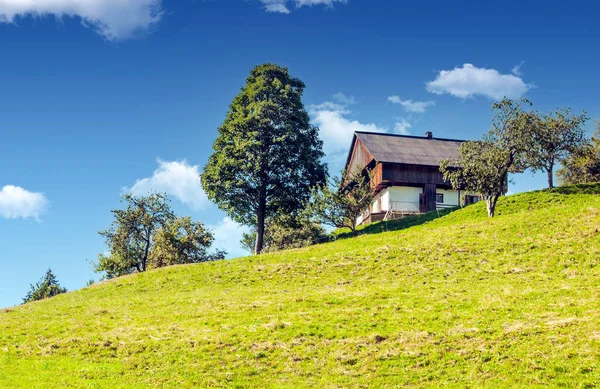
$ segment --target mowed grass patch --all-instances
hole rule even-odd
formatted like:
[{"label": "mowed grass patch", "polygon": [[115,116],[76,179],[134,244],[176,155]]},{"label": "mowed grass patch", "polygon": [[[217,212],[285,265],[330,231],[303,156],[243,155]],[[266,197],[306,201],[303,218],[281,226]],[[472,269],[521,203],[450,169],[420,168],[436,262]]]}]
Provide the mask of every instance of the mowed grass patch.
[{"label": "mowed grass patch", "polygon": [[440,387],[599,387],[600,347],[600,195],[541,191],[501,198],[496,219],[487,219],[483,203],[397,231],[369,234],[302,249],[219,262],[169,268],[114,280],[36,303],[0,312],[0,387],[15,388],[73,387],[80,388],[121,387],[353,388]]}]

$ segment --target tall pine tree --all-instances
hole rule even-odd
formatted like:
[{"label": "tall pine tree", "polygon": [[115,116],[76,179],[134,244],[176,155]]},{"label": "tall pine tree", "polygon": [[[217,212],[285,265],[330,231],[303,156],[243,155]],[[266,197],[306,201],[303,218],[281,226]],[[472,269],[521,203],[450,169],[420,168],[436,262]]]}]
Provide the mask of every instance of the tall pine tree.
[{"label": "tall pine tree", "polygon": [[255,253],[260,253],[263,247],[266,218],[280,214],[292,214],[299,210],[308,198],[312,187],[326,183],[327,167],[322,161],[324,155],[317,128],[312,126],[301,99],[305,86],[302,81],[290,75],[287,68],[271,64],[264,64],[253,68],[241,93],[234,98],[224,122],[219,129],[219,136],[213,146],[214,151],[201,177],[203,187],[209,198],[237,222],[255,227],[256,231]]}]

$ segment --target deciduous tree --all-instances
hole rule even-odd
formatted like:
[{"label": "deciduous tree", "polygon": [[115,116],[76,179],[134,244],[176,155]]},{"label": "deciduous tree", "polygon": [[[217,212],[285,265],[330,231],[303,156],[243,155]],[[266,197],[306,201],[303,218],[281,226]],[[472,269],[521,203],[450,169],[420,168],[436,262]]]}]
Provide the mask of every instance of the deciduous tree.
[{"label": "deciduous tree", "polygon": [[600,123],[598,123],[599,129],[595,134],[580,147],[576,148],[562,163],[562,167],[557,172],[560,184],[574,184],[600,182]]},{"label": "deciduous tree", "polygon": [[536,171],[543,171],[547,173],[548,185],[550,189],[554,187],[554,182],[553,178],[555,165],[566,160],[573,151],[581,149],[585,141],[585,134],[583,126],[588,119],[585,112],[578,115],[571,114],[569,108],[565,109],[559,109],[552,113],[539,116],[530,129],[530,142],[527,149],[527,162],[529,167]]},{"label": "deciduous tree", "polygon": [[519,101],[505,99],[493,104],[494,116],[491,130],[482,140],[463,143],[460,148],[460,159],[441,161],[440,170],[444,175],[444,179],[450,182],[455,189],[464,189],[481,194],[487,205],[488,215],[493,218],[498,198],[507,191],[509,173],[523,172],[526,168],[525,159],[530,130],[535,120],[535,116],[530,112],[524,110],[523,105],[532,105],[526,98]]},{"label": "deciduous tree", "polygon": [[189,217],[177,218],[171,209],[166,194],[155,193],[150,195],[137,197],[131,194],[124,194],[123,199],[127,204],[126,209],[113,210],[114,221],[109,229],[98,233],[104,237],[109,250],[109,254],[100,254],[95,268],[96,272],[105,272],[107,279],[137,272],[143,272],[151,268],[186,263],[194,263],[224,258],[223,251],[208,255],[207,251],[213,240],[213,234],[205,229],[201,222],[193,222]]},{"label": "deciduous tree", "polygon": [[370,173],[364,174],[359,168],[355,171],[348,174],[343,172],[341,178],[335,177],[331,180],[330,184],[322,187],[314,188],[310,200],[306,205],[305,212],[316,222],[338,228],[349,228],[354,234],[356,231],[356,224],[358,217],[372,205],[373,199],[373,193],[370,183]]},{"label": "deciduous tree", "polygon": [[153,239],[153,246],[150,252],[149,259],[149,268],[156,268],[174,265],[206,262],[225,258],[226,253],[222,251],[218,251],[209,254],[208,249],[212,244],[214,237],[212,233],[204,227],[202,223],[192,221],[190,217],[178,217],[168,223],[154,234]]},{"label": "deciduous tree", "polygon": [[305,86],[303,82],[289,74],[288,69],[272,64],[265,64],[253,68],[241,93],[234,98],[224,122],[219,129],[219,136],[213,146],[214,151],[201,177],[203,187],[209,198],[237,222],[252,226],[256,229],[255,253],[260,253],[264,244],[265,220],[270,217],[297,212],[308,197],[312,187],[323,184],[326,178],[326,165],[321,162],[323,157],[322,142],[318,136],[318,128],[311,125],[301,99]]}]

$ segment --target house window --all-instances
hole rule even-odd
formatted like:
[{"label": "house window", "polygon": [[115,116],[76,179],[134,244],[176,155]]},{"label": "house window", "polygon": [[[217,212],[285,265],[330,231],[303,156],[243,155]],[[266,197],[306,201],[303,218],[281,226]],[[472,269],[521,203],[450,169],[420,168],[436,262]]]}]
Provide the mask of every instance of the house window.
[{"label": "house window", "polygon": [[442,203],[443,205],[444,201],[444,194],[436,193],[436,202],[438,203]]}]

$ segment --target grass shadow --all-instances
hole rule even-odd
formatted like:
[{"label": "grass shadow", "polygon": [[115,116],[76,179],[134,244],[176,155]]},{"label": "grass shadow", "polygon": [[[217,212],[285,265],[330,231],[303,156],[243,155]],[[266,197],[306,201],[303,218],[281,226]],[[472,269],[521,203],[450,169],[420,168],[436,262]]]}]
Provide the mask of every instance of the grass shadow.
[{"label": "grass shadow", "polygon": [[416,215],[406,216],[400,219],[385,221],[381,221],[358,227],[355,235],[350,232],[335,232],[337,239],[346,239],[365,234],[375,234],[390,231],[396,231],[412,227],[426,223],[449,214],[462,208],[457,207],[455,208],[445,209]]}]

